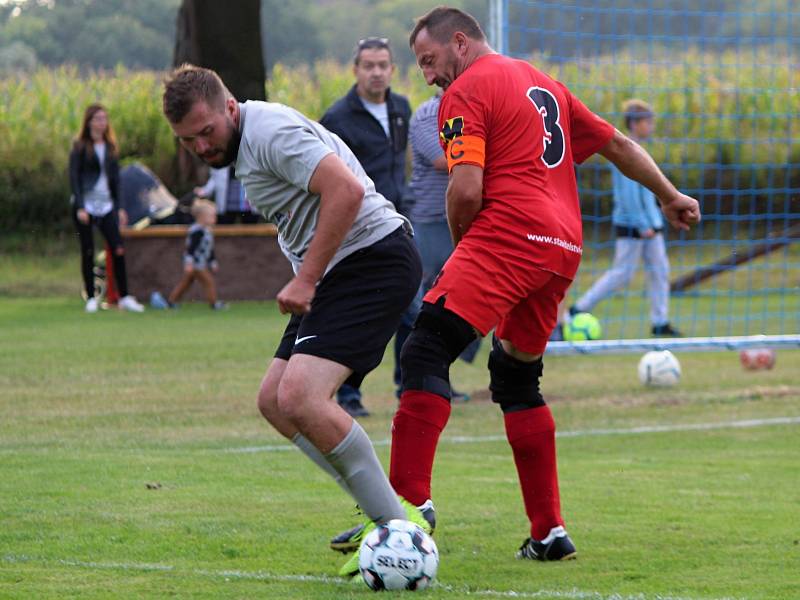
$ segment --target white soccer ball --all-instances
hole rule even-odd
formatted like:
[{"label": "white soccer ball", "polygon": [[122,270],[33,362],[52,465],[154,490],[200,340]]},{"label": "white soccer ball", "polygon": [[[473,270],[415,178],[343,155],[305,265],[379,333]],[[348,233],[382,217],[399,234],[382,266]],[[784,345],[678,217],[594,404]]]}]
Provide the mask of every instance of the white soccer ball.
[{"label": "white soccer ball", "polygon": [[396,519],[378,526],[364,538],[359,551],[359,568],[364,581],[372,590],[421,590],[426,588],[435,577],[439,562],[438,550],[432,538],[419,526],[409,521]]},{"label": "white soccer ball", "polygon": [[680,364],[676,357],[668,350],[647,352],[640,360],[638,366],[638,373],[641,383],[649,386],[662,387],[668,387],[676,385],[680,381],[681,373],[681,369]]}]

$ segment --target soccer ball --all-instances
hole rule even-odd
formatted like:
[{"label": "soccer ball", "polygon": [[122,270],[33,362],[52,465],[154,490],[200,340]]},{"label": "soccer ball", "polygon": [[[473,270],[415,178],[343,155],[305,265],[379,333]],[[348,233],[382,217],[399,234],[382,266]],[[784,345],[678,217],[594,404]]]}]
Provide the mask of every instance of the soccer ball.
[{"label": "soccer ball", "polygon": [[600,338],[602,334],[602,329],[599,320],[593,315],[589,313],[578,313],[565,322],[563,326],[563,337],[565,341],[573,341],[596,340]]},{"label": "soccer ball", "polygon": [[408,521],[396,519],[380,525],[367,535],[360,546],[359,567],[363,579],[372,590],[421,590],[426,588],[435,577],[439,562],[438,550],[433,540],[420,526]]},{"label": "soccer ball", "polygon": [[669,387],[675,385],[679,382],[681,375],[681,369],[680,364],[675,356],[668,350],[652,351],[646,353],[641,359],[638,365],[638,373],[641,383],[649,386],[662,387]]},{"label": "soccer ball", "polygon": [[743,367],[748,370],[765,370],[772,369],[775,364],[775,353],[772,349],[764,348],[743,349],[740,353],[740,361]]}]

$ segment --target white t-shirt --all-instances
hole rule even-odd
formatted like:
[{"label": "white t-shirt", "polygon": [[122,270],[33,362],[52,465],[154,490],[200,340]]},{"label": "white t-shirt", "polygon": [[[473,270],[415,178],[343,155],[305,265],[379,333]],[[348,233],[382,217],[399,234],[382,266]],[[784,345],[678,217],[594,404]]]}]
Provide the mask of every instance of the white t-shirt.
[{"label": "white t-shirt", "polygon": [[84,195],[84,208],[91,216],[102,217],[109,213],[113,208],[113,202],[105,169],[106,149],[106,144],[102,142],[94,144],[94,151],[99,161],[101,168],[99,177],[93,188]]},{"label": "white t-shirt", "polygon": [[359,98],[367,111],[372,114],[375,119],[381,124],[387,137],[390,137],[388,110],[387,104],[386,102],[380,103],[374,103],[367,100],[362,97]]},{"label": "white t-shirt", "polygon": [[245,187],[247,200],[278,228],[278,240],[282,250],[297,273],[316,230],[319,210],[319,196],[308,191],[310,181],[320,161],[329,154],[335,153],[353,173],[365,189],[365,195],[357,217],[336,253],[327,267],[326,272],[345,257],[380,240],[401,226],[411,230],[409,221],[394,210],[393,205],[375,190],[374,184],[349,148],[339,137],[295,110],[284,105],[259,101],[248,101],[240,105],[240,124],[241,140],[235,166],[236,175]]}]

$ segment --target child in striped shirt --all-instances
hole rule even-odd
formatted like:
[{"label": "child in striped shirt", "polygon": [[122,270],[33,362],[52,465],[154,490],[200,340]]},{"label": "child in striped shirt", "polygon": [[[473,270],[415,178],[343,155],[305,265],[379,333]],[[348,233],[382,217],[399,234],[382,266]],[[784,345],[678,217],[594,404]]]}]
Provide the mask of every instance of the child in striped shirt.
[{"label": "child in striped shirt", "polygon": [[215,205],[207,200],[198,199],[193,203],[191,211],[195,219],[195,223],[188,230],[186,242],[186,248],[183,256],[184,272],[182,278],[169,295],[167,302],[170,308],[174,308],[176,304],[195,280],[199,281],[205,290],[207,300],[211,308],[215,310],[226,308],[225,304],[217,299],[217,293],[213,273],[218,272],[218,265],[214,253],[214,239],[211,227],[216,223],[217,215]]}]

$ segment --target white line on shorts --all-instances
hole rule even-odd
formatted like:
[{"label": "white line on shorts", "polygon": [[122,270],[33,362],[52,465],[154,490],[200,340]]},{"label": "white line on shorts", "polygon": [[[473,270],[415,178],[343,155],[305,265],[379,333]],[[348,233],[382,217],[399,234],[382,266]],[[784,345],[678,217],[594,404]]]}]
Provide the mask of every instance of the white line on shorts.
[{"label": "white line on shorts", "polygon": [[[318,583],[350,587],[352,583],[342,578],[320,575],[277,574],[264,571],[223,570],[182,568],[159,563],[113,562],[86,561],[71,559],[44,559],[21,555],[8,554],[0,557],[0,563],[13,564],[24,564],[29,563],[97,570],[112,570],[134,572],[157,572],[182,573],[188,575],[233,580],[311,583]],[[656,594],[606,594],[594,591],[586,591],[575,588],[568,590],[544,590],[527,591],[475,589],[465,586],[452,586],[436,582],[432,585],[444,592],[456,594],[460,597],[468,596],[512,598],[554,598],[570,600],[701,600],[699,597],[679,596]],[[729,597],[722,598],[701,598],[703,600],[739,600]]]},{"label": "white line on shorts", "polygon": [[[571,438],[597,436],[647,434],[652,433],[706,431],[733,428],[749,428],[778,425],[795,425],[800,424],[800,417],[787,417],[699,423],[636,426],[629,428],[591,429],[556,432],[556,438]],[[224,453],[247,453],[291,451],[297,448],[291,444],[273,444],[269,445],[234,447],[222,449]],[[441,443],[464,444],[505,441],[506,437],[502,435],[489,435],[485,436],[463,436],[443,437]],[[390,439],[373,440],[373,446],[387,446],[391,443]]]}]

